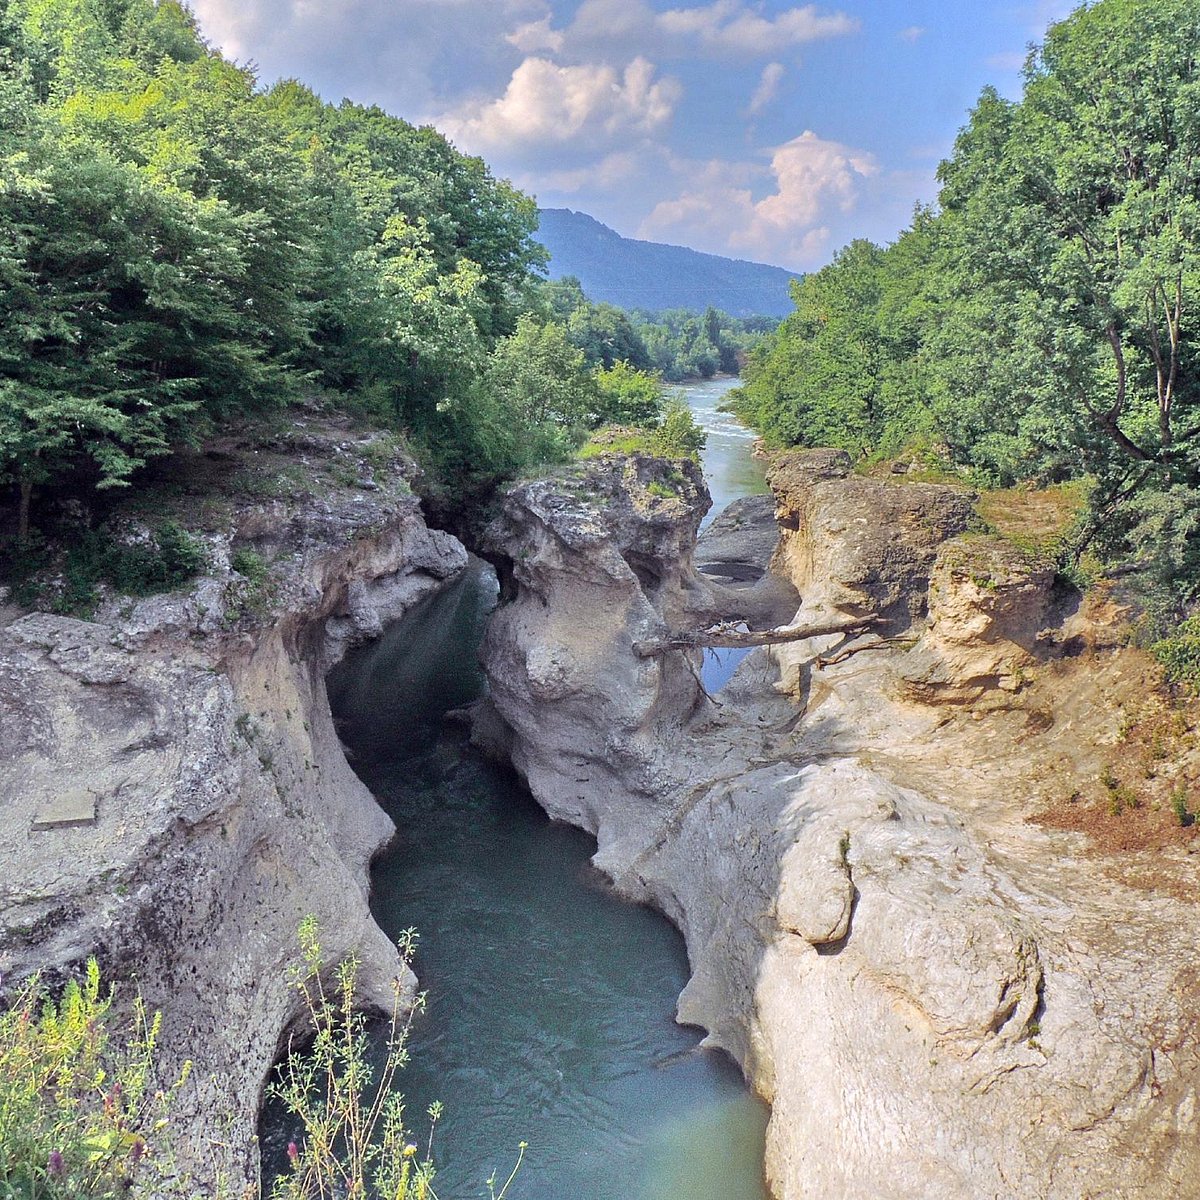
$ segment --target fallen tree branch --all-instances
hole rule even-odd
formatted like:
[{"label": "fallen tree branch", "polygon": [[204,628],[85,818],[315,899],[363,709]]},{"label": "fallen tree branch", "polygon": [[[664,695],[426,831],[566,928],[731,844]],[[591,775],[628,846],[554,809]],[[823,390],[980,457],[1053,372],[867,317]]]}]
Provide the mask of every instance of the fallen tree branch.
[{"label": "fallen tree branch", "polygon": [[747,648],[801,641],[814,637],[838,634],[865,633],[882,620],[877,615],[858,618],[845,617],[811,625],[792,625],[757,631],[738,630],[726,624],[695,631],[674,631],[664,637],[633,643],[633,650],[638,657],[645,658],[662,655],[670,651],[701,648]]},{"label": "fallen tree branch", "polygon": [[818,670],[840,663],[861,652],[874,650],[889,649],[899,646],[910,647],[914,644],[915,638],[893,637],[891,638],[879,638],[875,641],[861,644],[852,644],[829,656],[822,655],[815,659],[813,665]]}]

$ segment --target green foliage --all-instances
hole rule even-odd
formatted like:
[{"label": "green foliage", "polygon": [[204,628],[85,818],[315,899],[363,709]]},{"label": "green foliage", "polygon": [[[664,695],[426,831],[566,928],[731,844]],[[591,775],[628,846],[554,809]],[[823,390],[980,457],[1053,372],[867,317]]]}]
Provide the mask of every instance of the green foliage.
[{"label": "green foliage", "polygon": [[608,368],[598,368],[592,373],[598,392],[598,420],[604,423],[650,426],[657,425],[661,418],[665,399],[664,390],[659,376],[636,368],[626,361],[619,361]]},{"label": "green foliage", "polygon": [[[440,1109],[430,1108],[430,1133],[425,1154],[421,1156],[405,1127],[403,1097],[394,1089],[395,1075],[407,1058],[406,1045],[415,1009],[406,1005],[399,981],[394,981],[385,1066],[377,1079],[369,1061],[365,1019],[358,1010],[357,962],[351,958],[335,966],[328,986],[322,973],[326,970],[314,921],[310,917],[299,929],[304,963],[293,979],[314,1033],[310,1047],[287,1057],[271,1090],[299,1126],[298,1136],[289,1146],[290,1172],[276,1179],[270,1193],[275,1200],[300,1200],[329,1194],[351,1196],[383,1195],[396,1200],[433,1200],[432,1136]],[[408,962],[416,942],[411,930],[401,940],[401,951]]]},{"label": "green foliage", "polygon": [[[56,562],[40,535],[14,545],[7,560],[7,574],[14,584],[14,600],[23,607],[47,606],[55,612],[86,616],[96,605],[98,585],[105,584],[122,595],[144,596],[179,588],[204,568],[207,559],[202,544],[174,521],[167,519],[141,536],[119,533],[107,526],[68,532],[60,559]],[[48,585],[56,564],[59,568],[57,586]]]},{"label": "green foliage", "polygon": [[871,455],[894,455],[931,442],[927,381],[918,348],[926,314],[919,300],[920,275],[929,260],[931,216],[919,210],[912,229],[886,252],[866,241],[856,241],[838,254],[831,266],[792,285],[796,311],[751,354],[744,375],[746,382],[731,398],[734,409],[778,445],[830,445],[844,448],[863,459]]},{"label": "green foliage", "polygon": [[778,322],[770,318],[736,318],[710,307],[701,315],[684,309],[668,310],[657,313],[636,312],[630,315],[635,329],[645,345],[651,368],[658,371],[666,380],[674,382],[697,378],[709,378],[719,371],[728,374],[737,374],[743,356]]},{"label": "green foliage", "polygon": [[233,571],[242,577],[242,581],[236,581],[227,588],[228,605],[226,619],[231,622],[244,618],[261,618],[267,615],[278,590],[276,581],[272,578],[268,562],[253,548],[244,546],[233,551],[230,557],[230,564]]},{"label": "green foliage", "polygon": [[655,429],[620,426],[605,426],[593,433],[578,451],[578,457],[583,460],[593,459],[606,454],[626,455],[639,454],[654,455],[656,451],[654,440]]},{"label": "green foliage", "polygon": [[[126,1017],[118,1016],[93,958],[82,980],[69,982],[56,999],[38,976],[20,986],[0,1013],[0,1194],[8,1200],[110,1200],[131,1195],[189,1198],[199,1194],[191,1179],[177,1169],[178,1144],[170,1113],[192,1070],[188,1062],[173,1081],[162,1083],[156,1063],[161,1021],[137,998]],[[310,917],[301,925],[301,963],[292,976],[312,1027],[312,1044],[286,1059],[272,1088],[297,1126],[297,1139],[288,1147],[290,1168],[269,1189],[273,1200],[384,1196],[392,1200],[437,1200],[433,1191],[432,1131],[442,1108],[430,1107],[430,1132],[422,1152],[412,1142],[395,1080],[407,1059],[407,1040],[415,1008],[396,983],[380,1069],[374,1071],[354,959],[335,965],[324,962],[315,923]],[[502,1183],[494,1174],[485,1182],[490,1200],[502,1200],[514,1182],[527,1146],[521,1143],[513,1169]],[[224,1179],[209,1179],[204,1192],[222,1200],[260,1195],[259,1189],[232,1189]],[[417,940],[411,930],[401,938],[401,954],[409,961]]]},{"label": "green foliage", "polygon": [[170,520],[162,522],[154,531],[152,542],[119,546],[107,552],[108,565],[103,567],[103,577],[122,593],[141,595],[170,590],[181,586],[204,567],[206,560],[202,545],[175,522]]},{"label": "green foliage", "polygon": [[261,586],[266,580],[268,576],[268,568],[266,562],[258,552],[249,547],[241,547],[231,553],[230,562],[232,570],[245,577],[252,586]]},{"label": "green foliage", "polygon": [[541,324],[530,314],[521,315],[514,333],[498,343],[485,372],[484,384],[511,423],[513,460],[524,463],[565,461],[599,418],[600,397],[595,379],[587,369],[583,352],[571,345],[565,327],[553,322]]},{"label": "green foliage", "polygon": [[1194,616],[1183,621],[1171,635],[1151,644],[1150,651],[1163,666],[1168,680],[1185,686],[1200,694],[1200,616]]},{"label": "green foliage", "polygon": [[511,334],[544,251],[532,240],[537,218],[533,202],[490,174],[483,161],[458,154],[440,134],[347,102],[334,108],[295,82],[258,92],[252,72],[229,63],[201,41],[191,15],[173,0],[9,0],[0,21],[0,480],[18,485],[20,536],[27,536],[37,492],[126,486],[146,461],[201,438],[236,414],[288,403],[309,383],[366,396],[377,411],[410,430],[436,463],[454,472],[481,458],[487,471],[510,469],[512,453],[489,444],[508,422],[481,385],[495,342]]},{"label": "green foliage", "polygon": [[665,403],[661,422],[652,434],[651,445],[655,453],[663,457],[674,458],[690,458],[698,463],[706,442],[706,434],[696,422],[690,408],[682,397],[676,395],[668,398]]},{"label": "green foliage", "polygon": [[[403,1096],[395,1089],[396,1075],[408,1060],[407,1048],[413,1017],[423,1006],[423,996],[412,1005],[395,980],[381,1069],[372,1068],[367,1023],[360,1011],[356,960],[348,958],[330,970],[323,958],[315,921],[308,917],[299,929],[303,963],[292,977],[314,1036],[303,1052],[287,1056],[271,1089],[298,1127],[297,1137],[288,1147],[290,1170],[275,1180],[270,1193],[273,1200],[310,1200],[319,1196],[386,1197],[390,1200],[435,1200],[432,1150],[435,1126],[443,1111],[437,1102],[428,1108],[429,1130],[423,1150],[419,1149],[406,1122]],[[497,1192],[495,1175],[486,1182],[491,1200],[501,1200],[513,1183],[526,1147],[522,1142],[515,1167]],[[416,933],[410,929],[401,935],[399,946],[405,962],[410,962],[416,946]]]},{"label": "green foliage", "polygon": [[1172,791],[1170,798],[1172,811],[1181,827],[1189,827],[1194,824],[1196,817],[1189,807],[1186,785],[1181,780]]},{"label": "green foliage", "polygon": [[136,1001],[126,1032],[114,1032],[111,995],[102,991],[99,968],[93,958],[82,981],[69,982],[59,1000],[52,999],[37,976],[21,987],[0,1015],[0,1191],[12,1200],[111,1200],[129,1195],[132,1188],[169,1180],[172,1162],[167,1115],[175,1095],[187,1080],[188,1068],[166,1088],[160,1085],[153,1067],[161,1020]]},{"label": "green foliage", "polygon": [[864,458],[899,454],[915,444],[940,445],[952,462],[996,487],[1027,479],[1042,483],[1085,477],[1095,481],[1091,517],[1107,555],[1134,559],[1163,607],[1179,612],[1200,595],[1200,352],[1191,332],[1200,308],[1200,178],[1193,167],[1200,142],[1200,26],[1194,0],[1096,0],[1051,27],[1028,61],[1023,97],[1013,102],[986,88],[940,172],[940,212],[918,211],[910,229],[886,249],[856,241],[824,270],[794,285],[795,312],[751,357],[735,408],[777,444],[837,444]]},{"label": "green foliage", "polygon": [[570,342],[584,353],[587,365],[608,370],[623,362],[637,370],[656,373],[670,381],[712,376],[715,372],[737,373],[741,357],[775,322],[767,318],[738,319],[710,307],[702,316],[688,310],[669,310],[661,313],[627,312],[606,303],[593,303],[587,299],[577,278],[569,276],[541,283],[532,293],[534,307],[544,318],[566,325]]}]

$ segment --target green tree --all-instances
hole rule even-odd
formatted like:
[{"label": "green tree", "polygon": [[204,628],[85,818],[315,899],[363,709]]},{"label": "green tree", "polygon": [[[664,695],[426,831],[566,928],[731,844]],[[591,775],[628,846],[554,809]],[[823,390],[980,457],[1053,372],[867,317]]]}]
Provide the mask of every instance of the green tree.
[{"label": "green tree", "polygon": [[656,425],[661,418],[665,397],[661,379],[657,375],[636,369],[627,362],[619,361],[610,368],[597,368],[593,375],[599,394],[597,420],[602,423],[625,424],[648,426]]},{"label": "green tree", "polygon": [[862,239],[841,250],[831,265],[792,286],[796,310],[757,354],[752,355],[741,394],[735,400],[738,410],[773,440],[785,444],[834,445],[865,455],[877,441],[884,424],[879,313],[883,282],[883,251]]},{"label": "green tree", "polygon": [[707,440],[707,435],[697,423],[689,406],[678,393],[665,400],[661,422],[651,438],[651,445],[654,453],[671,458],[690,458],[698,462]]},{"label": "green tree", "polygon": [[599,412],[599,397],[596,384],[586,365],[583,353],[571,344],[564,327],[556,323],[540,323],[528,313],[519,319],[515,332],[498,343],[485,373],[485,386],[498,398],[499,404],[517,431],[526,462],[565,460],[582,441],[587,429],[596,423]]}]

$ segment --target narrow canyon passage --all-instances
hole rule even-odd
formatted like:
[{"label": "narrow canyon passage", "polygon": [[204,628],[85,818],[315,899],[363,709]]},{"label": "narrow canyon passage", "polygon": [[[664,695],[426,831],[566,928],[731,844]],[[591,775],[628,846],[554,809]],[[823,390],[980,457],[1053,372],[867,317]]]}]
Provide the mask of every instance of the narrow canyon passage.
[{"label": "narrow canyon passage", "polygon": [[[350,656],[330,677],[330,697],[353,765],[396,822],[401,833],[373,869],[373,909],[389,935],[414,925],[422,936],[415,966],[429,1002],[411,1044],[412,1062],[399,1076],[415,1134],[423,1132],[427,1104],[440,1099],[446,1109],[434,1144],[443,1198],[484,1196],[492,1169],[503,1180],[522,1140],[531,1144],[512,1200],[598,1200],[620,1194],[638,1200],[763,1200],[762,1163],[766,1108],[748,1093],[735,1067],[721,1055],[697,1049],[700,1033],[674,1023],[675,999],[688,977],[682,938],[663,917],[615,898],[588,862],[596,843],[580,830],[549,822],[517,779],[470,748],[460,725],[443,720],[446,710],[471,700],[483,686],[475,650],[496,591],[491,571],[476,563],[464,578],[425,602],[375,644]],[[284,1140],[287,1130],[267,1123],[268,1144]]]}]

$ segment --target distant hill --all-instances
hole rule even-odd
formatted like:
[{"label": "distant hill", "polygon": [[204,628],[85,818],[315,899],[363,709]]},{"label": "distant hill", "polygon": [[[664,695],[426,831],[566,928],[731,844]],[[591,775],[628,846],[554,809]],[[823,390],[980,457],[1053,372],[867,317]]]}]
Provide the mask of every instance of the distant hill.
[{"label": "distant hill", "polygon": [[542,209],[537,237],[551,254],[550,277],[577,276],[588,298],[625,308],[658,311],[677,307],[701,311],[710,305],[735,316],[765,315],[783,317],[792,311],[788,283],[797,276],[779,267],[716,256],[682,247],[625,238],[586,214],[566,209]]}]

